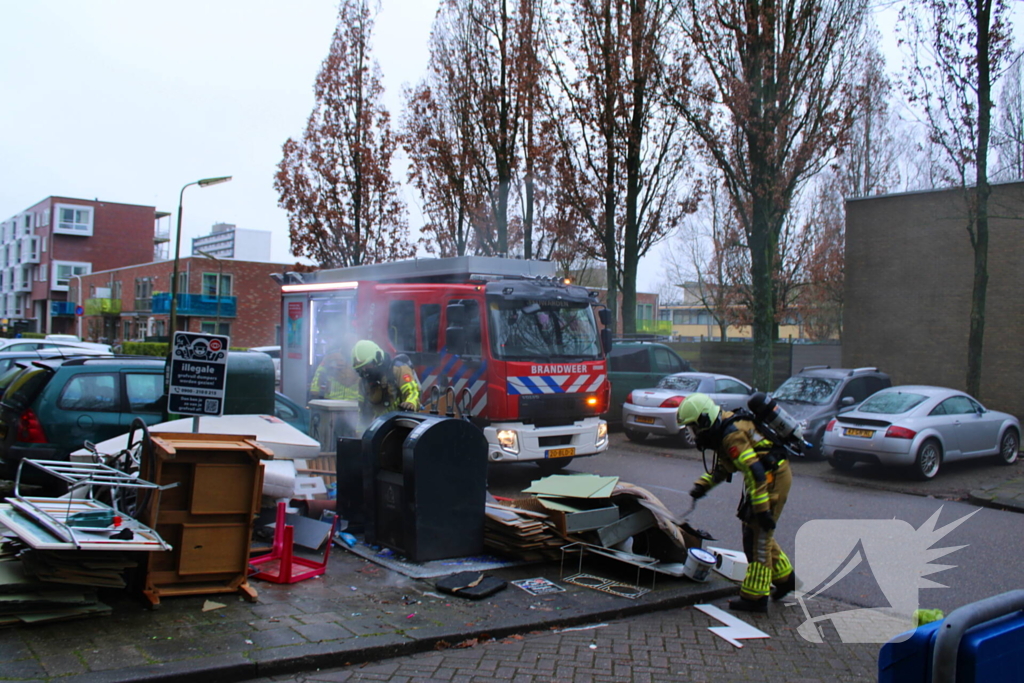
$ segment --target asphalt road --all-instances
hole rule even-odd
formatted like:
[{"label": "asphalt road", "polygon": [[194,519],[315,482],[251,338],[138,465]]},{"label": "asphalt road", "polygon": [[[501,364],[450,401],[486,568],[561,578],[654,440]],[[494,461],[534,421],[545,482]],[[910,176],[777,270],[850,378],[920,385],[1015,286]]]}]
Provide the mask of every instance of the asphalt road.
[{"label": "asphalt road", "polygon": [[[959,501],[961,494],[983,481],[1023,474],[1020,464],[1009,468],[985,463],[949,468],[933,482],[916,483],[902,474],[861,466],[848,473],[835,472],[825,462],[793,462],[794,485],[776,537],[794,561],[799,577],[801,560],[812,562],[821,539],[815,532],[830,531],[836,538],[863,538],[862,562],[823,595],[864,607],[887,606],[887,594],[880,584],[891,585],[894,563],[903,581],[935,568],[922,569],[917,563],[927,561],[926,549],[965,546],[939,559],[932,554],[932,564],[951,566],[926,577],[949,588],[922,587],[918,595],[920,607],[946,610],[1009,590],[1024,587],[1020,566],[1024,563],[1024,522],[1020,514],[984,508]],[[572,461],[565,471],[619,476],[621,480],[649,489],[674,511],[684,513],[691,503],[687,493],[703,467],[699,451],[679,449],[670,444],[632,444],[617,432],[606,455]],[[719,486],[697,505],[689,520],[692,525],[712,533],[718,546],[741,549],[740,526],[734,515],[740,495],[740,479]],[[526,464],[490,468],[489,489],[495,495],[515,495],[542,475],[536,465]],[[940,528],[971,513],[977,513],[943,536],[934,533],[928,543],[922,543],[925,531],[917,531],[940,509],[935,528]],[[804,530],[800,548],[796,547],[796,534],[807,522],[816,522]],[[901,520],[909,525],[888,525],[882,520]]]}]

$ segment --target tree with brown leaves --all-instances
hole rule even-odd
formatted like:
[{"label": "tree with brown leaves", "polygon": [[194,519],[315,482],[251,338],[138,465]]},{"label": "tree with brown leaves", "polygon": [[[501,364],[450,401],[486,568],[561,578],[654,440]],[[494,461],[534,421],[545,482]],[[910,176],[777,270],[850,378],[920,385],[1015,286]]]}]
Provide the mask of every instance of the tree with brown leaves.
[{"label": "tree with brown leaves", "polygon": [[992,117],[992,85],[1000,76],[1012,51],[1010,7],[1006,0],[915,0],[901,12],[902,43],[911,50],[905,89],[912,103],[923,109],[931,140],[944,151],[954,171],[946,180],[963,188],[967,205],[966,226],[973,252],[974,271],[967,355],[966,391],[980,399],[988,274],[989,212],[990,187],[988,165]]},{"label": "tree with brown leaves", "polygon": [[383,92],[380,69],[371,55],[373,20],[366,0],[342,0],[330,51],[314,83],[315,104],[301,139],[287,139],[274,183],[279,196],[279,205],[288,212],[292,254],[313,258],[322,268],[345,267],[411,257],[415,252],[409,243],[406,209],[389,168],[398,145],[390,129],[390,115],[381,102]]},{"label": "tree with brown leaves", "polygon": [[853,97],[849,87],[849,70],[856,57],[865,8],[864,0],[680,0],[680,28],[692,49],[679,57],[699,63],[703,77],[687,90],[692,99],[677,101],[677,110],[701,141],[715,166],[721,171],[742,227],[750,257],[750,281],[753,297],[754,383],[759,386],[772,385],[772,344],[776,325],[775,276],[780,266],[778,255],[780,235],[801,184],[827,165],[842,145],[852,121]]},{"label": "tree with brown leaves", "polygon": [[681,82],[668,74],[667,61],[674,35],[669,22],[674,10],[670,0],[569,0],[553,18],[548,39],[550,62],[556,78],[549,95],[555,123],[566,196],[593,237],[594,255],[606,263],[609,307],[614,308],[620,288],[623,294],[622,327],[628,333],[636,330],[636,280],[639,261],[654,246],[678,227],[684,215],[696,209],[696,186],[687,135],[674,111],[664,105],[666,96],[682,100]]}]

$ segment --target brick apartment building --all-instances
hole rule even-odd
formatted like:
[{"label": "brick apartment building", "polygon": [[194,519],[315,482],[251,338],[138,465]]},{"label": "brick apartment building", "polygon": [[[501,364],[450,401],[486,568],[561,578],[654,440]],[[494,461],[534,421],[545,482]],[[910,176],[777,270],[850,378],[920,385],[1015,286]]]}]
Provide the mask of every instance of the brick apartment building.
[{"label": "brick apartment building", "polygon": [[[235,348],[278,344],[280,339],[280,286],[271,279],[270,273],[283,272],[291,265],[198,257],[181,257],[179,261],[178,311],[178,330],[226,334]],[[85,314],[81,321],[82,338],[118,343],[168,336],[171,280],[173,273],[173,261],[168,260],[118,268],[82,276]],[[75,301],[79,292],[72,290]]]},{"label": "brick apartment building", "polygon": [[[895,384],[929,384],[965,390],[968,339],[973,273],[973,252],[966,227],[964,191],[952,189],[871,197],[847,201],[845,306],[844,311],[843,362],[845,367],[876,366],[890,373]],[[1021,352],[1021,340],[1024,335],[1024,231],[1020,228],[1024,212],[1024,182],[994,184],[990,202],[987,304],[981,392],[980,400],[988,407],[1024,417],[1024,356]]]},{"label": "brick apartment building", "polygon": [[169,228],[159,222],[170,215],[149,206],[51,196],[0,223],[0,318],[7,331],[71,333],[75,327],[75,303],[68,290],[76,284],[78,276],[131,264],[150,262],[157,258],[168,240]]}]

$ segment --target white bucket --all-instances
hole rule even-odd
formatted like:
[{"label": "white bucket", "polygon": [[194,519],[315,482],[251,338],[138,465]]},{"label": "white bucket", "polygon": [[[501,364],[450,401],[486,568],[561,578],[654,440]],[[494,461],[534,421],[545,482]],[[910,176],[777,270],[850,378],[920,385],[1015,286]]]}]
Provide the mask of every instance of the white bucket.
[{"label": "white bucket", "polygon": [[716,557],[711,553],[700,548],[690,548],[687,553],[687,557],[683,569],[683,574],[692,580],[699,582],[706,582],[712,569],[716,563]]}]

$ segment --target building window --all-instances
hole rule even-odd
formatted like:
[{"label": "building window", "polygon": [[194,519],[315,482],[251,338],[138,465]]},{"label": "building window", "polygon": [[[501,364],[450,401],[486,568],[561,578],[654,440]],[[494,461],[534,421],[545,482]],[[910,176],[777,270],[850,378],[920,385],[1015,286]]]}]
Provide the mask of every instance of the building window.
[{"label": "building window", "polygon": [[122,297],[122,282],[119,280],[113,282],[111,288],[110,298],[116,300],[120,300]]},{"label": "building window", "polygon": [[135,305],[134,307],[136,311],[149,311],[152,309],[151,304],[151,300],[153,289],[153,278],[149,277],[144,277],[140,278],[135,278]]},{"label": "building window", "polygon": [[32,214],[26,214],[24,217],[24,228],[25,234],[30,234],[31,230],[33,226],[33,221]]},{"label": "building window", "polygon": [[202,295],[211,297],[222,296],[231,296],[232,288],[232,274],[207,273],[203,273],[202,278]]},{"label": "building window", "polygon": [[54,262],[54,278],[53,289],[67,290],[71,279],[75,276],[85,275],[91,273],[91,264],[80,262]]},{"label": "building window", "polygon": [[214,321],[201,322],[201,332],[205,334],[216,334],[224,336],[230,336],[230,322],[222,322],[218,323]]},{"label": "building window", "polygon": [[92,208],[79,206],[57,205],[58,222],[54,228],[55,233],[89,236],[93,235],[93,212]]}]

